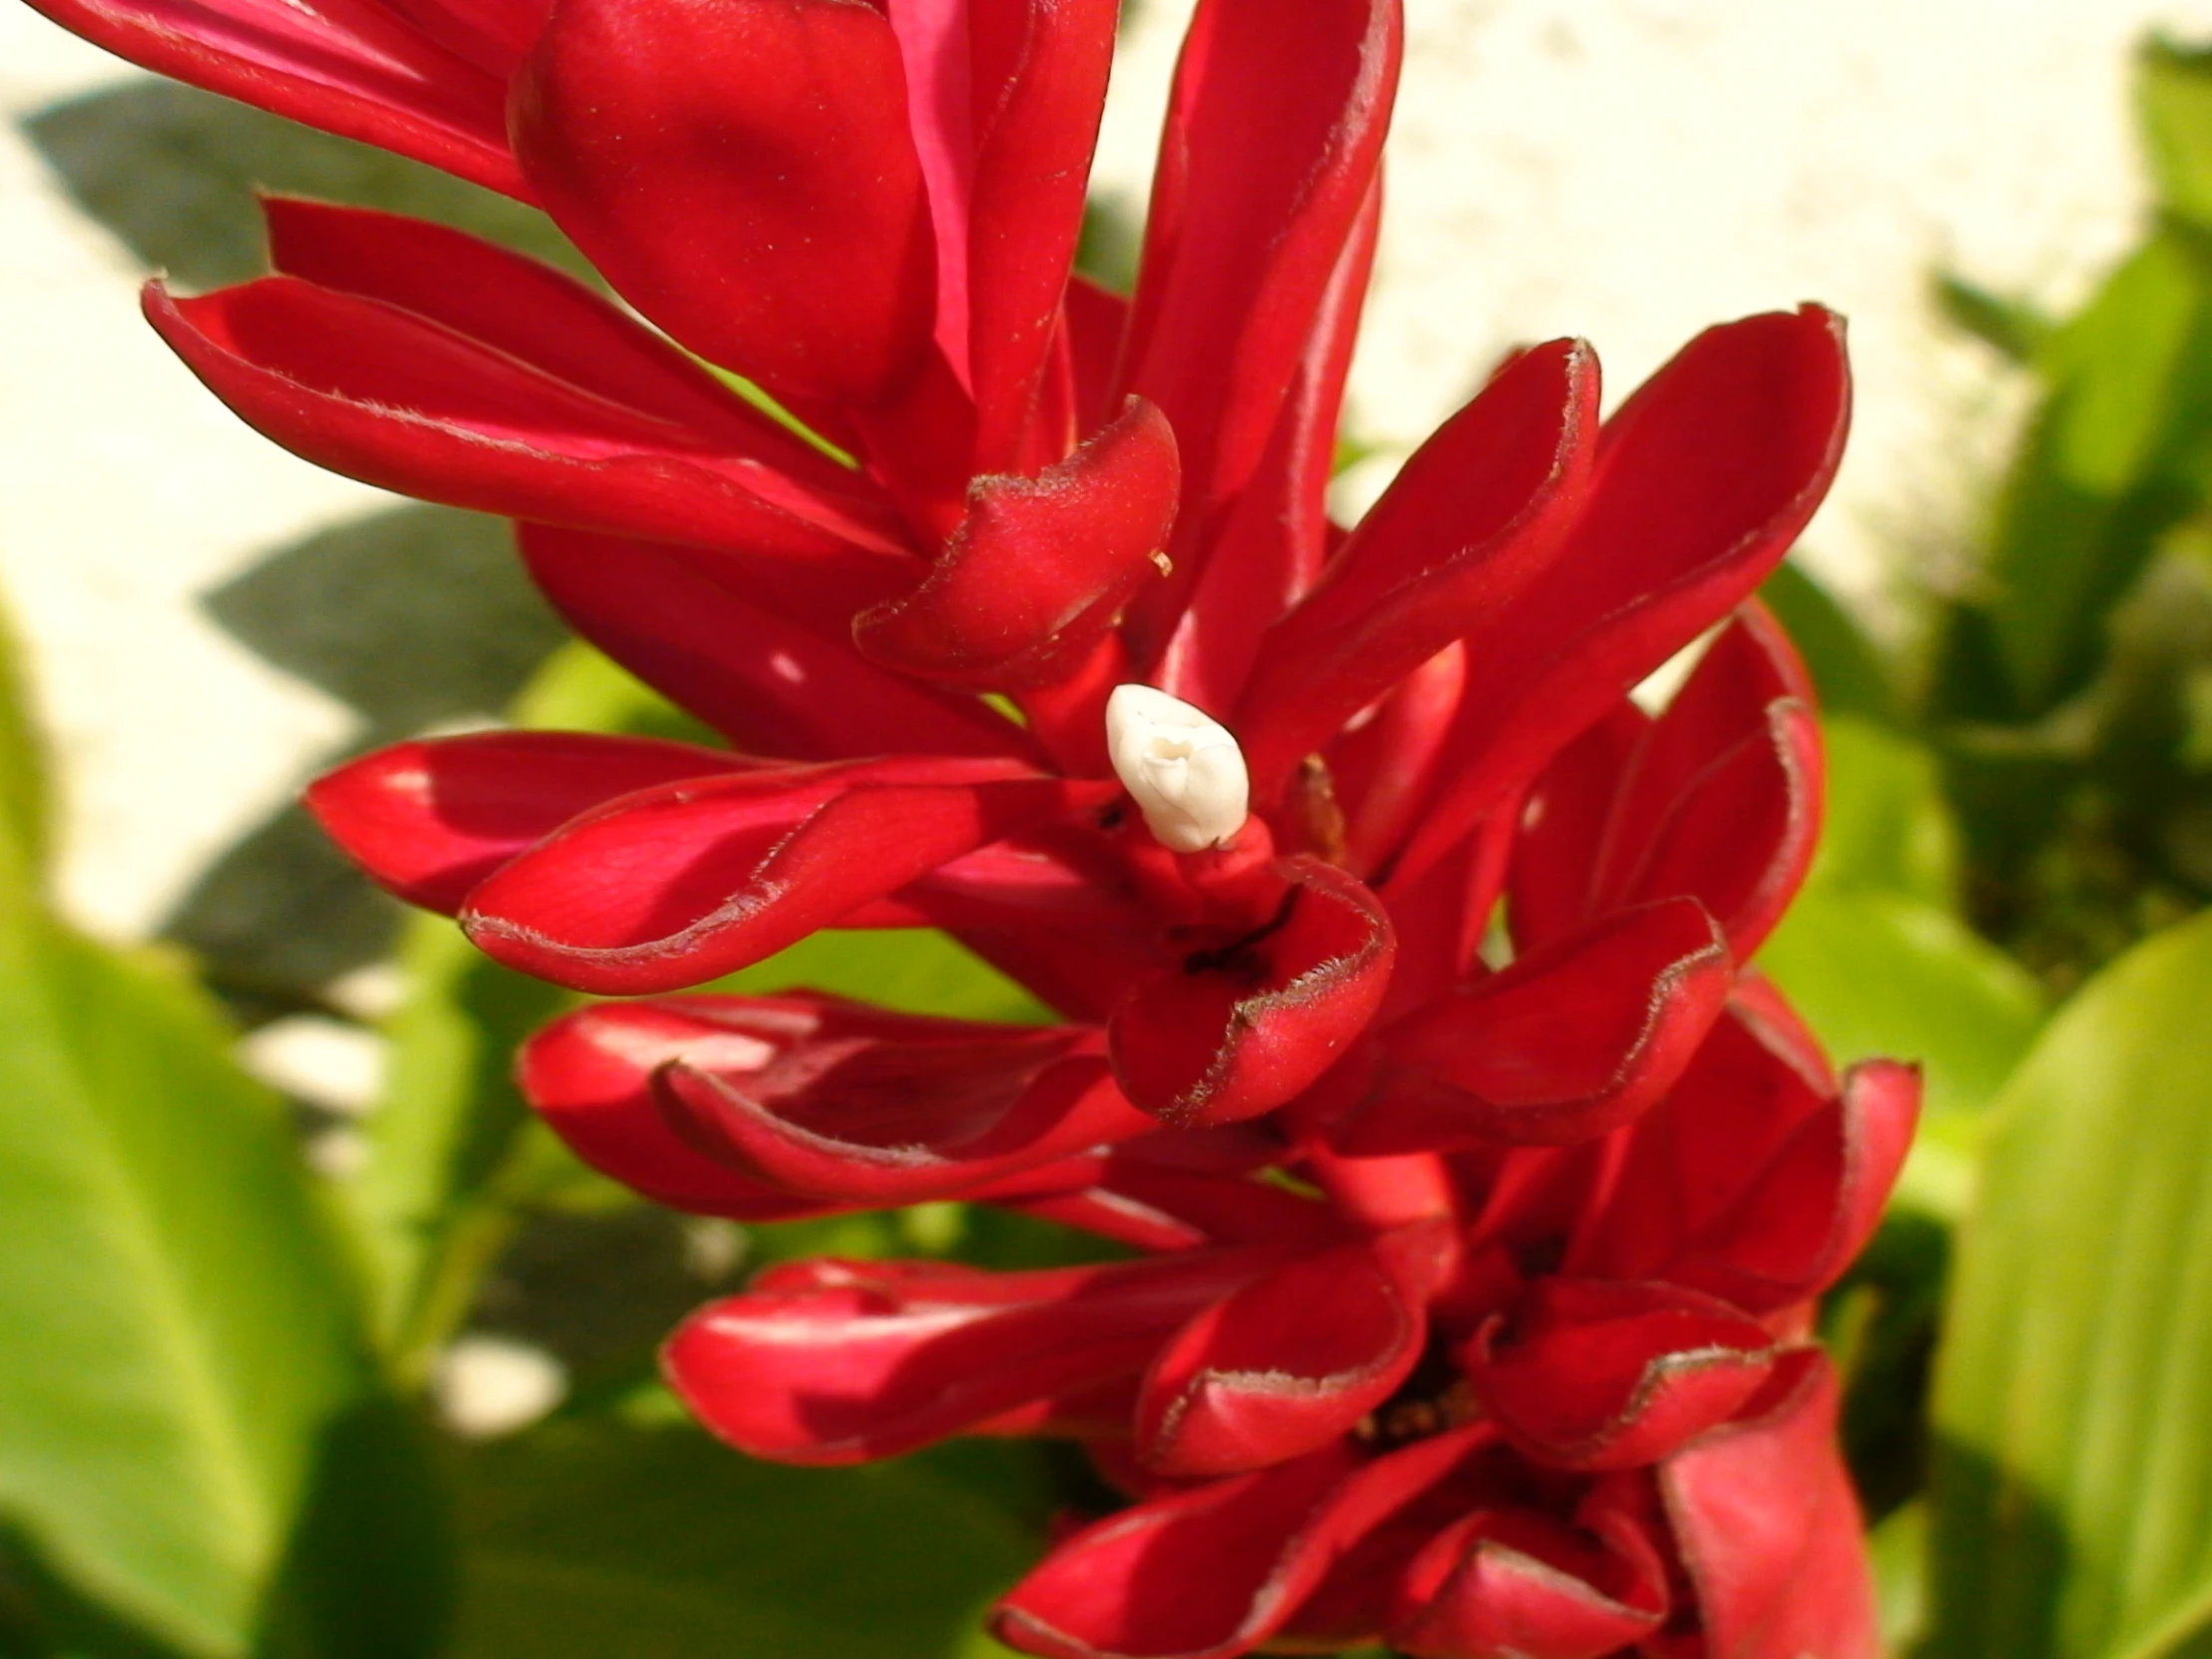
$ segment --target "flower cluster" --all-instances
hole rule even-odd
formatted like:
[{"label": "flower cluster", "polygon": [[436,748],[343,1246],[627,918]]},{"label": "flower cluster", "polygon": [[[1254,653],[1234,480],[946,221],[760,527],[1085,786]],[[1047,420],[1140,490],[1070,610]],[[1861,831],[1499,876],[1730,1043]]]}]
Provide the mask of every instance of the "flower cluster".
[{"label": "flower cluster", "polygon": [[[1128,1505],[1062,1536],[997,1615],[1003,1640],[1042,1656],[1208,1659],[1383,1640],[1420,1659],[1866,1659],[1876,1648],[1855,1504],[1834,1443],[1835,1378],[1809,1336],[1814,1304],[1869,1236],[1912,1133],[1917,1078],[1880,1061],[1842,1078],[1751,959],[1805,872],[1819,817],[1821,754],[1803,667],[1752,595],[1824,495],[1848,421],[1841,325],[1816,306],[1709,329],[1601,423],[1597,359],[1576,340],[1514,353],[1348,532],[1325,511],[1339,402],[1376,241],[1380,155],[1401,44],[1395,0],[1202,0],[1177,76],[1134,295],[1070,275],[1115,27],[1115,0],[39,0],[78,31],[164,71],[422,159],[542,206],[630,306],[454,230],[294,200],[268,203],[274,276],[197,298],[149,288],[152,321],[219,397],[281,444],[355,478],[515,518],[530,574],[578,631],[728,739],[728,750],[599,735],[497,732],[398,745],[322,779],[309,800],[335,837],[393,892],[449,914],[500,961],[615,1001],[587,1005],[534,1038],[520,1062],[530,1100],[585,1159],[667,1205],[761,1222],[946,1199],[1000,1204],[1128,1247],[1105,1266],[1004,1274],[945,1264],[822,1261],[777,1269],[690,1320],[668,1348],[669,1377],[703,1422],[755,1455],[820,1464],[888,1456],[958,1432],[1073,1435]],[[938,926],[1033,990],[1062,1023],[1024,1028],[903,1015],[825,995],[677,995],[827,927]],[[1656,716],[1627,693],[1709,631],[1698,666]]]}]

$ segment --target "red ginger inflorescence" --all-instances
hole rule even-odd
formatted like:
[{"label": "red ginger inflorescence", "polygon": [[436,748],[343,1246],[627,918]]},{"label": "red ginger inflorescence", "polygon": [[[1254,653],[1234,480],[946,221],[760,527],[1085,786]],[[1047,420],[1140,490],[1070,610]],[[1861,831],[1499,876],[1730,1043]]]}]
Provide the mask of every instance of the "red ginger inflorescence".
[{"label": "red ginger inflorescence", "polygon": [[[1324,508],[1340,398],[1371,261],[1400,29],[1395,0],[1201,0],[1176,81],[1134,296],[1070,276],[1111,47],[1113,0],[40,0],[70,27],[159,69],[447,168],[544,207],[638,315],[548,269],[444,228],[293,200],[268,203],[275,276],[193,299],[149,288],[155,326],[241,416],[313,461],[417,496],[514,516],[530,574],[578,631],[724,736],[731,748],[514,731],[398,745],[325,777],[309,800],[333,834],[394,893],[451,914],[495,958],[610,1001],[559,1019],[521,1057],[530,1100],[587,1161],[666,1205],[760,1222],[947,1199],[1004,1205],[1126,1246],[1128,1260],[1039,1273],[833,1260],[774,1269],[676,1334],[668,1374],[704,1423],[755,1455],[820,1464],[888,1456],[958,1432],[1077,1436],[1128,1505],[1062,1538],[997,1615],[1004,1640],[1043,1656],[1209,1659],[1384,1640],[1417,1659],[1864,1659],[1877,1649],[1856,1505],[1835,1444],[1836,1380],[1810,1336],[1814,1306],[1876,1226],[1918,1108],[1911,1069],[1875,1061],[1842,1077],[1751,959],[1803,876],[1819,821],[1821,750],[1803,667],[1752,593],[1813,514],[1838,463],[1849,405],[1840,322],[1816,306],[1711,328],[1600,423],[1597,359],[1574,340],[1513,354],[1348,532]],[[828,996],[674,995],[828,927],[939,926],[1030,988],[1063,1022],[1040,1029],[916,1017]],[[1205,737],[1227,819],[1178,821],[1107,733],[1109,694],[1134,684],[1176,699],[1130,702]],[[1628,690],[1715,629],[1687,682],[1655,716]]]}]

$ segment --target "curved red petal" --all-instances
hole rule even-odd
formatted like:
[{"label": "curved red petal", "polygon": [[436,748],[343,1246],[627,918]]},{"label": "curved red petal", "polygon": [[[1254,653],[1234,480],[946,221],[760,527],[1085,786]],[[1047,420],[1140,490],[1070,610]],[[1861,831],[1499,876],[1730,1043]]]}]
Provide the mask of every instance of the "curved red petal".
[{"label": "curved red petal", "polygon": [[976,846],[1068,810],[1083,788],[1039,777],[1015,763],[940,759],[762,770],[640,792],[569,824],[475,888],[461,916],[463,927],[481,949],[514,967],[580,989],[610,994],[680,989],[758,961]]},{"label": "curved red petal", "polygon": [[505,141],[506,63],[470,61],[373,0],[327,0],[310,11],[279,0],[37,0],[36,8],[62,26],[141,67],[334,134],[397,152],[516,198],[530,200]]},{"label": "curved red petal", "polygon": [[1560,341],[1523,352],[1415,452],[1389,488],[1332,559],[1320,584],[1265,637],[1235,723],[1261,799],[1268,799],[1305,756],[1321,748],[1352,716],[1511,600],[1543,572],[1581,507],[1596,437],[1599,376],[1595,357],[1581,341]]},{"label": "curved red petal", "polygon": [[1484,1432],[1473,1429],[1438,1435],[1361,1464],[1348,1448],[1331,1448],[1267,1470],[1208,1483],[1143,1503],[1088,1527],[1060,1543],[1004,1600],[992,1628],[1001,1642],[1044,1659],[1230,1659],[1253,1650],[1285,1625],[1324,1579],[1333,1563],[1424,1490],[1450,1474]]},{"label": "curved red petal", "polygon": [[1419,1358],[1427,1327],[1413,1290],[1369,1243],[1360,1243],[1293,1260],[1199,1315],[1159,1352],[1146,1376],[1137,1405],[1138,1456],[1155,1473],[1176,1477],[1225,1474],[1287,1461],[1335,1441],[1391,1394]]},{"label": "curved red petal", "polygon": [[907,120],[904,70],[892,29],[876,8],[843,0],[562,0],[516,83],[511,122],[516,154],[537,198],[625,298],[691,348],[778,391],[864,404],[884,397],[912,374],[929,342],[934,310],[933,252],[927,202]]},{"label": "curved red petal", "polygon": [[830,1213],[837,1207],[795,1198],[703,1155],[671,1130],[654,1096],[650,1078],[660,1066],[684,1058],[708,1064],[732,1052],[752,1053],[758,1039],[702,1019],[691,999],[592,1005],[556,1019],[527,1042],[517,1058],[517,1081],[530,1104],[585,1163],[656,1202],[691,1213],[767,1221]]},{"label": "curved red petal", "polygon": [[1706,330],[1640,388],[1604,426],[1587,509],[1545,575],[1467,636],[1469,678],[1455,734],[1449,780],[1432,801],[1398,867],[1407,876],[1449,849],[1471,824],[1646,675],[1745,600],[1807,523],[1835,474],[1849,417],[1849,382],[1841,318],[1819,306],[1765,314]]},{"label": "curved red petal", "polygon": [[756,1065],[707,1068],[679,1062],[661,1074],[664,1102],[679,1132],[726,1163],[776,1187],[818,1199],[883,1207],[948,1198],[1152,1130],[1156,1125],[1121,1099],[1100,1055],[1075,1052],[1081,1033],[975,1027],[917,1041],[878,1036],[792,1043]]},{"label": "curved red petal", "polygon": [[501,732],[398,744],[355,760],[317,779],[305,792],[304,802],[332,838],[385,888],[406,901],[452,915],[474,886],[518,853],[578,815],[638,789],[738,770],[749,763],[728,754],[656,740],[551,732]]},{"label": "curved red petal", "polygon": [[1126,351],[1125,387],[1158,402],[1175,428],[1184,455],[1186,512],[1178,536],[1176,576],[1144,615],[1159,636],[1139,651],[1140,661],[1155,655],[1198,570],[1215,509],[1246,484],[1276,428],[1279,411],[1373,185],[1396,82],[1402,26],[1393,0],[1319,0],[1289,8],[1261,0],[1207,0],[1198,10],[1179,63],[1154,190]]},{"label": "curved red petal", "polygon": [[157,281],[145,289],[145,315],[190,369],[244,420],[275,441],[319,465],[371,484],[473,510],[801,558],[837,555],[856,542],[881,543],[883,532],[870,513],[781,475],[652,409],[629,408],[501,350],[389,303],[278,276],[181,301]]},{"label": "curved red petal", "polygon": [[1772,1334],[1751,1317],[1713,1298],[1665,1285],[1546,1278],[1538,1279],[1514,1309],[1479,1332],[1467,1360],[1468,1375],[1481,1401],[1508,1440],[1537,1462],[1576,1469],[1627,1468],[1656,1462],[1698,1434],[1728,1419],[1753,1398],[1774,1369],[1777,1344]]},{"label": "curved red petal", "polygon": [[1435,1536],[1411,1562],[1399,1594],[1403,1607],[1388,1631],[1392,1646],[1414,1659],[1604,1659],[1656,1632],[1667,1612],[1664,1582],[1576,1531],[1534,1510],[1504,1509],[1472,1514]]},{"label": "curved red petal", "polygon": [[1825,1659],[1877,1659],[1882,1650],[1858,1504],[1836,1444],[1837,1383],[1826,1361],[1808,1354],[1795,1386],[1760,1416],[1718,1429],[1661,1466],[1660,1481],[1677,1546],[1696,1588],[1705,1653],[1712,1659],[1796,1659],[1809,1652]]},{"label": "curved red petal", "polygon": [[869,656],[900,670],[959,684],[1018,689],[1062,679],[1089,656],[1141,584],[1159,577],[1154,560],[1165,546],[1174,517],[1179,477],[1174,436],[1156,408],[1136,399],[1122,417],[1063,461],[1034,478],[983,477],[971,484],[968,514],[919,588],[855,618],[852,637]]},{"label": "curved red petal", "polygon": [[1688,1067],[1727,1002],[1735,967],[1713,917],[1696,900],[1679,897],[1625,911],[1553,940],[1486,980],[1429,1005],[1383,1032],[1375,1085],[1358,1111],[1331,1138],[1342,1150],[1365,1156],[1509,1143],[1564,1145],[1595,1138],[1631,1121],[1659,1101]]},{"label": "curved red petal", "polygon": [[1375,1014],[1387,986],[1395,938],[1376,896],[1354,877],[1314,859],[1298,856],[1277,866],[1291,884],[1279,926],[1222,950],[1197,952],[1132,987],[1109,1021],[1110,1050],[1117,1077],[1134,1104],[1181,1128],[1252,1118],[1288,1101],[1325,1073]]},{"label": "curved red petal", "polygon": [[944,1264],[812,1262],[770,1271],[745,1294],[711,1304],[684,1323],[665,1350],[664,1368],[678,1394],[709,1429],[750,1454],[798,1463],[844,1463],[891,1455],[984,1425],[1024,1406],[1135,1374],[1164,1335],[1197,1308],[1233,1290],[1265,1262],[1252,1253],[1207,1252],[1096,1267],[1002,1274]]}]

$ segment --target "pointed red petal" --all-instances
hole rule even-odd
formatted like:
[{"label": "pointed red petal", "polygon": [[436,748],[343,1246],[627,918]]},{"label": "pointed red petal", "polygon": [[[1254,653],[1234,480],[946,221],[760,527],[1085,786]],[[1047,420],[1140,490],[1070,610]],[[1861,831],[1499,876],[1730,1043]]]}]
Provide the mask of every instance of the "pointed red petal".
[{"label": "pointed red petal", "polygon": [[1656,1576],[1591,1541],[1589,1537],[1534,1510],[1511,1508],[1474,1513],[1441,1532],[1415,1556],[1401,1589],[1403,1609],[1389,1630],[1391,1645],[1414,1659],[1603,1659],[1656,1632],[1666,1613],[1665,1585]]},{"label": "pointed red petal", "polygon": [[1348,1432],[1396,1388],[1419,1358],[1427,1327],[1410,1286],[1367,1243],[1295,1259],[1200,1315],[1160,1351],[1146,1377],[1136,1409],[1139,1457],[1154,1472],[1177,1477],[1223,1474],[1279,1463],[1320,1448]]},{"label": "pointed red petal", "polygon": [[1386,0],[1321,0],[1288,8],[1261,0],[1206,0],[1197,13],[1179,65],[1150,213],[1128,347],[1127,385],[1163,407],[1184,449],[1190,532],[1249,478],[1276,426],[1278,411],[1374,179],[1396,81],[1401,29],[1397,7]]},{"label": "pointed red petal", "polygon": [[1291,768],[1334,736],[1347,720],[1452,642],[1507,604],[1544,571],[1581,506],[1595,440],[1599,376],[1594,355],[1580,342],[1560,341],[1522,353],[1423,445],[1330,563],[1323,582],[1268,635],[1239,707],[1238,731],[1261,798],[1269,798]]},{"label": "pointed red petal", "polygon": [[1132,1102],[1177,1126],[1220,1124],[1252,1117],[1285,1103],[1321,1076],[1374,1016],[1387,984],[1395,944],[1387,918],[1370,889],[1343,872],[1308,857],[1285,860],[1277,868],[1292,883],[1280,925],[1224,951],[1198,952],[1133,987],[1109,1021],[1111,1052],[1117,1076]]},{"label": "pointed red petal", "polygon": [[1654,1463],[1694,1436],[1731,1417],[1758,1391],[1775,1366],[1776,1342],[1769,1330],[1718,1299],[1660,1284],[1628,1284],[1547,1277],[1538,1280],[1516,1308],[1480,1332],[1468,1357],[1468,1373],[1478,1395],[1506,1437],[1539,1463],[1582,1469],[1626,1468]]},{"label": "pointed red petal", "polygon": [[326,0],[310,11],[276,0],[37,0],[37,9],[67,29],[147,69],[340,136],[388,149],[524,200],[530,199],[507,148],[505,117],[507,61],[481,62],[447,49],[374,0]]},{"label": "pointed red petal", "polygon": [[1749,596],[1808,521],[1834,476],[1849,416],[1849,381],[1839,317],[1810,305],[1794,313],[1767,313],[1706,330],[1634,394],[1605,425],[1588,508],[1546,575],[1467,638],[1469,679],[1448,779],[1398,866],[1408,876],[1450,848],[1469,825],[1626,691]]},{"label": "pointed red petal", "polygon": [[770,1271],[743,1295],[711,1304],[682,1325],[664,1353],[665,1370],[678,1394],[709,1429],[751,1454],[797,1463],[845,1463],[892,1455],[981,1425],[1030,1403],[1135,1374],[1164,1335],[1199,1307],[1233,1290],[1265,1262],[1251,1253],[1210,1252],[1098,1267],[1002,1274],[945,1264],[812,1262]]},{"label": "pointed red petal", "polygon": [[1726,1004],[1735,968],[1714,920],[1694,899],[1671,899],[1618,914],[1553,941],[1471,988],[1431,1004],[1383,1033],[1378,1081],[1364,1108],[1332,1137],[1343,1150],[1370,1155],[1509,1143],[1573,1144],[1611,1131],[1655,1105],[1682,1074]]},{"label": "pointed red petal", "polygon": [[381,487],[475,510],[799,557],[840,555],[855,541],[882,545],[883,531],[869,507],[782,477],[743,451],[722,448],[726,434],[693,431],[656,409],[627,407],[508,352],[386,302],[279,276],[180,301],[157,281],[144,290],[146,316],[188,366],[242,418],[277,443],[319,465]]},{"label": "pointed red petal", "polygon": [[1022,464],[1080,229],[1091,159],[1103,106],[1118,7],[1114,0],[968,0],[974,164],[966,224],[967,355],[977,415],[975,470],[986,474]]},{"label": "pointed red petal", "polygon": [[1661,1466],[1661,1483],[1678,1547],[1696,1587],[1703,1628],[1702,1653],[1713,1659],[1795,1659],[1813,1653],[1824,1659],[1878,1659],[1881,1649],[1859,1508],[1836,1445],[1837,1384],[1826,1360],[1808,1353],[1798,1384],[1759,1417],[1719,1429]]},{"label": "pointed red petal", "polygon": [[906,116],[905,77],[893,31],[878,10],[846,0],[564,0],[518,79],[511,117],[516,153],[538,199],[622,294],[689,347],[776,390],[865,404],[887,395],[912,374],[929,342],[934,306],[929,213]]},{"label": "pointed red petal", "polygon": [[1484,1432],[1477,1429],[1437,1435],[1357,1466],[1350,1451],[1332,1448],[1271,1469],[1213,1482],[1147,1502],[1098,1522],[1059,1544],[1002,1602],[993,1631],[1002,1642],[1045,1659],[1229,1659],[1251,1651],[1285,1625],[1338,1559],[1427,1488],[1449,1476]]},{"label": "pointed red petal", "polygon": [[670,1129],[651,1089],[651,1076],[659,1066],[685,1058],[704,1064],[756,1050],[757,1039],[701,1018],[691,998],[588,1006],[558,1019],[531,1038],[517,1058],[518,1083],[532,1106],[585,1163],[656,1202],[691,1213],[767,1221],[830,1213],[837,1207],[795,1198],[706,1157]]},{"label": "pointed red petal", "polygon": [[778,1188],[819,1199],[883,1207],[948,1198],[1156,1128],[1118,1095],[1100,1055],[1074,1050],[1097,1045],[1080,1032],[946,1024],[930,1031],[810,1033],[742,1065],[673,1065],[660,1078],[676,1129],[724,1162]]},{"label": "pointed red petal", "polygon": [[970,488],[969,512],[932,571],[913,593],[861,614],[854,622],[854,639],[871,657],[903,671],[969,685],[1015,690],[1063,679],[1090,655],[1140,585],[1159,576],[1153,560],[1166,543],[1175,512],[1178,477],[1174,436],[1156,408],[1136,399],[1122,418],[1037,478],[981,477]]},{"label": "pointed red petal", "polygon": [[319,778],[305,791],[305,803],[329,834],[383,886],[408,902],[452,914],[476,884],[521,851],[578,815],[634,790],[744,768],[741,758],[682,744],[587,734],[512,731],[394,745],[353,761]]},{"label": "pointed red petal", "polygon": [[526,972],[581,989],[613,994],[679,989],[756,962],[976,846],[1068,810],[1084,788],[1040,777],[1011,762],[924,760],[767,769],[642,792],[570,824],[476,887],[461,918],[465,931],[485,952]]}]

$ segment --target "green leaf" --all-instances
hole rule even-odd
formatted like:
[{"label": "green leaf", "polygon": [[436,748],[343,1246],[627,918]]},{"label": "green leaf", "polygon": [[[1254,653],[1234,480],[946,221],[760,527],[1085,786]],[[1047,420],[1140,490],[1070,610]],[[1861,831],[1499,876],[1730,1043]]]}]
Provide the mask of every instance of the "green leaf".
[{"label": "green leaf", "polygon": [[959,1447],[862,1468],[793,1469],[751,1461],[688,1428],[560,1421],[474,1451],[463,1465],[464,1587],[455,1659],[502,1659],[541,1654],[567,1659],[695,1659],[701,1656],[804,1656],[808,1659],[940,1659],[989,1653],[978,1626],[992,1598],[1011,1585],[1036,1553],[1031,1531],[958,1469]]},{"label": "green leaf", "polygon": [[2146,941],[2097,976],[2059,1014],[2002,1096],[1986,1147],[1980,1190],[1963,1228],[1936,1387],[1932,1659],[2140,1659],[2204,1651],[2212,1639],[2212,912]]},{"label": "green leaf", "polygon": [[46,749],[32,711],[20,640],[6,611],[0,611],[0,834],[12,839],[20,854],[25,871],[35,873],[41,866],[47,849],[49,808]]},{"label": "green leaf", "polygon": [[399,959],[407,997],[387,1025],[388,1059],[382,1098],[364,1126],[368,1157],[344,1190],[368,1264],[373,1325],[404,1376],[419,1381],[434,1352],[463,1319],[481,1276],[512,1233],[516,1218],[504,1195],[489,1191],[533,1121],[513,1079],[514,1052],[529,1033],[575,999],[558,987],[510,971],[481,954],[443,916],[420,916],[410,924]]},{"label": "green leaf", "polygon": [[1948,272],[1935,278],[1934,295],[1937,306],[1949,321],[2015,361],[2028,362],[2041,350],[2053,327],[2049,319],[2033,307],[2017,299],[2003,296]]},{"label": "green leaf", "polygon": [[1862,716],[1886,722],[1898,719],[1896,691],[1878,648],[1834,595],[1795,561],[1779,565],[1760,590],[1760,598],[1773,609],[1806,660],[1826,713]]},{"label": "green leaf", "polygon": [[2155,39],[2146,43],[2138,58],[2136,100],[2146,151],[2161,207],[2170,214],[2212,229],[2212,53]]},{"label": "green leaf", "polygon": [[36,906],[18,869],[0,869],[0,1193],[9,1246],[0,1256],[0,1329],[8,1334],[0,1390],[0,1517],[54,1576],[165,1642],[205,1659],[283,1654],[395,1659],[432,1652],[440,1619],[438,1516],[411,1423],[387,1393],[358,1333],[354,1289],[276,1100],[231,1062],[227,1033],[202,996],[174,970],[104,950],[72,935]]},{"label": "green leaf", "polygon": [[1990,548],[1975,591],[1956,610],[1940,663],[1937,700],[1945,716],[2016,721],[2038,718],[2080,687],[2096,662],[2108,609],[2138,576],[2160,536],[2204,498],[2202,449],[2212,422],[2212,315],[2208,315],[2205,252],[2187,235],[2169,230],[2150,239],[2115,272],[2086,308],[2051,335],[2041,356],[2049,388],[2003,487]]}]

